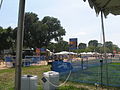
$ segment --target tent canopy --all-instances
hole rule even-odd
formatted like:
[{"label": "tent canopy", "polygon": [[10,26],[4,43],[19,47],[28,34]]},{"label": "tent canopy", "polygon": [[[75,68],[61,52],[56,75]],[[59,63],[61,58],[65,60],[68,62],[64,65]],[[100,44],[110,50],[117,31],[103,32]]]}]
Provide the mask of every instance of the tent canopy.
[{"label": "tent canopy", "polygon": [[55,53],[57,55],[64,55],[73,54],[71,55],[76,54],[77,54],[77,53],[65,51],[61,51],[63,52]]},{"label": "tent canopy", "polygon": [[[88,0],[89,4],[92,9],[94,8],[97,15],[99,15],[99,14],[102,10],[103,12],[105,16],[105,18],[108,14],[112,13],[110,14],[119,15],[120,15],[120,0]],[[85,1],[87,0],[83,0]]]}]

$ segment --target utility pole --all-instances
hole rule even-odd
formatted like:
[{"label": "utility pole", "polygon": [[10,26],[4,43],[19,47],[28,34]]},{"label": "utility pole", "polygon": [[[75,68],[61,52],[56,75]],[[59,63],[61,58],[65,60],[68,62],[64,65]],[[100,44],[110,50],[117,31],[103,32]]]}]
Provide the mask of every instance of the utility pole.
[{"label": "utility pole", "polygon": [[101,73],[101,86],[103,89],[103,60],[100,60]]},{"label": "utility pole", "polygon": [[0,11],[2,6],[3,1],[4,0],[1,0],[0,5]]},{"label": "utility pole", "polygon": [[106,80],[107,86],[107,90],[109,90],[109,86],[108,73],[108,65],[107,58],[106,51],[105,38],[104,25],[103,15],[103,11],[101,11],[101,19],[102,27],[103,39],[103,45],[104,51],[104,55],[106,66]]},{"label": "utility pole", "polygon": [[23,43],[24,29],[24,19],[25,5],[25,0],[20,0],[19,3],[19,8],[18,23],[17,38],[17,43],[16,54],[15,69],[15,90],[21,90],[21,70],[22,56],[22,51]]}]

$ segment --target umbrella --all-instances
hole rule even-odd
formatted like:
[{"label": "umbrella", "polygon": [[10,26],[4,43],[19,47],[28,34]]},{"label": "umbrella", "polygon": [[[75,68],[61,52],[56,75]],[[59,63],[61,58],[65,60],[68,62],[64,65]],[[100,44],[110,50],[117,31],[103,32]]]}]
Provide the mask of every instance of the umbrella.
[{"label": "umbrella", "polygon": [[[101,19],[102,27],[103,37],[103,41],[104,45],[103,43],[104,47],[104,51],[105,59],[107,59],[107,57],[106,56],[105,43],[105,39],[104,26],[103,15],[104,15],[106,19],[107,15],[111,14],[110,13],[114,15],[120,15],[120,0],[88,0],[89,4],[92,9],[94,8],[95,11],[98,16],[100,12],[101,14]],[[108,69],[107,60],[106,61],[106,71],[107,85],[109,85],[108,78]],[[85,1],[87,0],[82,0]],[[101,84],[102,86],[102,83]]]}]

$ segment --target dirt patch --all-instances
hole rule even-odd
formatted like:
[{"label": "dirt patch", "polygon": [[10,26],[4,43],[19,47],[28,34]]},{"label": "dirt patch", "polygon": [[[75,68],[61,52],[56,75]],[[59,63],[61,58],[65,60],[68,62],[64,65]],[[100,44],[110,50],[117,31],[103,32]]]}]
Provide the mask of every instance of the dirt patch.
[{"label": "dirt patch", "polygon": [[0,70],[3,69],[7,69],[5,62],[0,62]]}]

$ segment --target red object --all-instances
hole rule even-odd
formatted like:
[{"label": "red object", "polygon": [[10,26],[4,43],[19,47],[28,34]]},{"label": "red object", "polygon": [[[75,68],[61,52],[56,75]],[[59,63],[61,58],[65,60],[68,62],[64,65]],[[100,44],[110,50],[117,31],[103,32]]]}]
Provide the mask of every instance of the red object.
[{"label": "red object", "polygon": [[38,48],[36,48],[36,54],[40,55],[38,54],[40,54],[40,49]]}]

